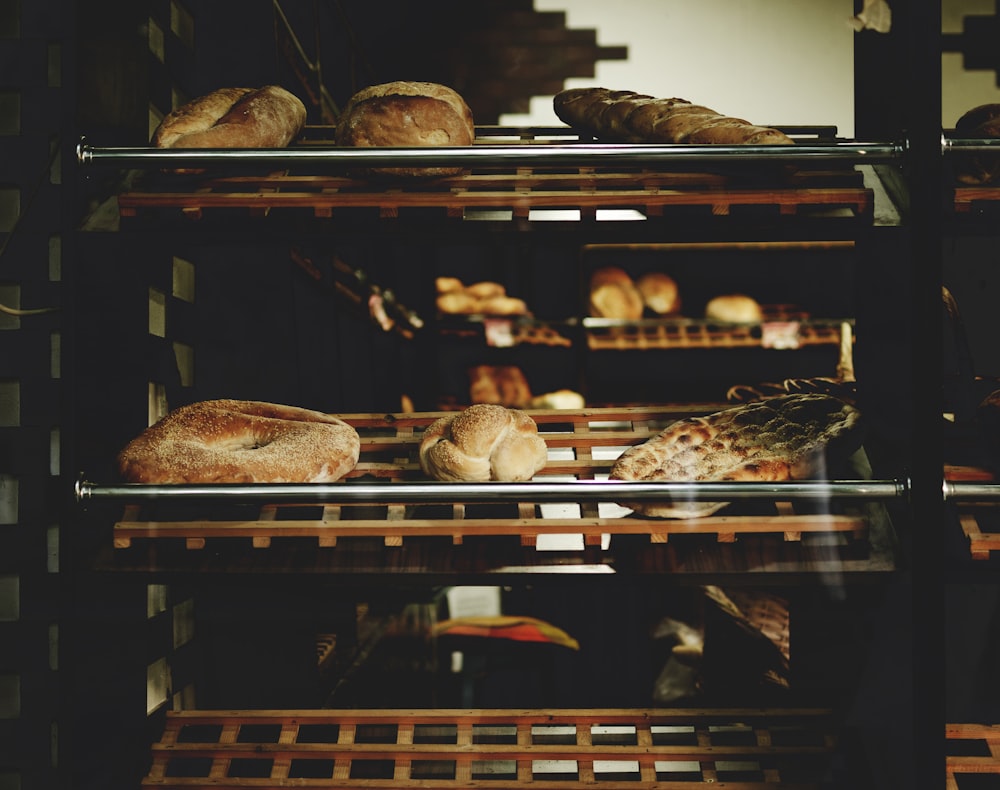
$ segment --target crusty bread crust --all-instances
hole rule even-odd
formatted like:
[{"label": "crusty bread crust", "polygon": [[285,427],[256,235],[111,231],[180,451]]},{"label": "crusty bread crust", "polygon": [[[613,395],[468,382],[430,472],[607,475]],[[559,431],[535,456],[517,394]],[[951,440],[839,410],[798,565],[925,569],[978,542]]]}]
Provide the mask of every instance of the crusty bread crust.
[{"label": "crusty bread crust", "polygon": [[690,144],[794,144],[793,140],[779,130],[755,125],[743,119],[726,117],[713,109],[678,98],[661,99],[630,91],[614,91],[600,87],[567,89],[555,95],[553,107],[557,117],[572,128],[608,142]]},{"label": "crusty bread crust", "polygon": [[185,104],[165,116],[153,134],[152,145],[163,148],[279,148],[288,146],[300,133],[306,121],[306,108],[299,98],[280,86],[270,85],[258,89],[244,88],[221,88]]},{"label": "crusty bread crust", "polygon": [[[427,82],[397,81],[366,87],[352,96],[339,119],[335,132],[335,142],[340,146],[367,147],[471,146],[475,138],[475,127],[471,110],[459,94],[447,86]],[[445,176],[460,173],[463,167],[439,167],[368,168],[368,172],[393,176]]]},{"label": "crusty bread crust", "polygon": [[[615,462],[610,473],[611,480],[696,482],[701,481],[777,481],[822,476],[827,468],[843,461],[861,445],[861,414],[855,407],[831,396],[811,393],[775,397],[724,410],[710,415],[679,420],[654,437],[625,451]],[[726,506],[724,502],[644,502],[622,504],[644,515],[663,518],[689,518],[707,516]]]},{"label": "crusty bread crust", "polygon": [[531,417],[523,411],[493,404],[476,404],[458,413],[439,418],[425,429],[419,449],[420,464],[425,474],[437,480],[478,482],[495,481],[516,482],[527,481],[544,468],[547,460],[547,447]]},{"label": "crusty bread crust", "polygon": [[331,415],[299,407],[255,401],[221,399],[196,403],[176,409],[128,443],[118,456],[119,473],[126,482],[155,484],[204,483],[318,483],[337,481],[352,470],[359,460],[360,439],[354,427]]}]

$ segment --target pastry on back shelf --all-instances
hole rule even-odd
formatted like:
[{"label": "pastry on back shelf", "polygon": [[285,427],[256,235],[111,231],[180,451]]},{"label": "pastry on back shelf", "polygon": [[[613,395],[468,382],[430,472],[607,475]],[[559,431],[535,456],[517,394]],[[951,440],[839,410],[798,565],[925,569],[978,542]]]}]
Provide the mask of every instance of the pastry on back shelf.
[{"label": "pastry on back shelf", "polygon": [[671,276],[663,272],[651,271],[640,276],[636,281],[636,285],[643,299],[644,304],[647,309],[656,314],[662,316],[679,314],[681,307],[681,301],[677,283]]},{"label": "pastry on back shelf", "polygon": [[470,368],[468,372],[470,384],[470,401],[474,404],[482,403],[503,405],[508,407],[523,408],[530,404],[532,396],[529,384],[525,375],[519,367],[511,365],[477,365]]},{"label": "pastry on back shelf", "polygon": [[605,266],[595,270],[591,276],[589,286],[589,314],[595,317],[628,320],[636,320],[642,318],[644,307],[643,297],[630,275],[619,266]]},{"label": "pastry on back shelf", "polygon": [[503,284],[492,281],[479,281],[466,285],[456,277],[438,277],[435,282],[436,292],[436,306],[440,313],[454,315],[485,315],[502,316],[531,315],[526,302],[521,298],[510,296]]},{"label": "pastry on back shelf", "polygon": [[705,308],[705,319],[729,323],[753,324],[762,322],[763,312],[759,303],[753,298],[744,294],[735,293],[719,295],[710,299]]}]

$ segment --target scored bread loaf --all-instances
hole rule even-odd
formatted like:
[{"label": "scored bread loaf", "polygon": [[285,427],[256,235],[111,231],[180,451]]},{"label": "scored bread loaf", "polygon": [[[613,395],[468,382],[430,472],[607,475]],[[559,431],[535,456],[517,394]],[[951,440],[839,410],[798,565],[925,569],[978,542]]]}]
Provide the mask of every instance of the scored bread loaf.
[{"label": "scored bread loaf", "polygon": [[[413,81],[396,81],[369,86],[351,96],[339,119],[335,131],[335,141],[338,146],[363,147],[469,146],[475,140],[475,127],[472,112],[460,94],[450,87],[436,83]],[[442,176],[459,174],[463,167],[390,167],[368,168],[366,172],[394,176]]]},{"label": "scored bread loaf", "polygon": [[737,145],[742,144],[794,144],[793,140],[780,130],[754,124],[746,120],[727,116],[712,109],[680,98],[658,98],[630,91],[616,91],[599,87],[567,89],[555,95],[553,105],[557,117],[572,128],[608,142],[719,144]]},{"label": "scored bread loaf", "polygon": [[[961,183],[972,185],[984,185],[993,183],[1000,179],[1000,155],[987,153],[958,153],[953,157],[955,177]],[[964,113],[956,123],[955,131],[961,137],[973,139],[983,139],[1000,137],[1000,104],[992,103],[977,106]]]},{"label": "scored bread loaf", "polygon": [[481,482],[492,481],[520,482],[529,480],[546,465],[547,447],[531,417],[523,411],[494,404],[476,404],[458,413],[442,417],[430,424],[424,432],[418,452],[421,467],[425,474],[437,480]]},{"label": "scored bread loaf", "polygon": [[[307,115],[306,108],[299,98],[280,86],[268,85],[258,89],[242,87],[223,87],[187,102],[164,116],[152,135],[151,144],[158,148],[284,148],[296,139],[304,127]],[[170,171],[176,173],[196,174],[203,172],[203,168],[178,168]]]},{"label": "scored bread loaf", "polygon": [[269,85],[258,89],[235,87],[221,88],[184,104],[166,115],[153,133],[152,144],[161,148],[256,148],[285,147],[297,137],[305,124],[306,110],[302,102],[293,94],[279,86]]}]

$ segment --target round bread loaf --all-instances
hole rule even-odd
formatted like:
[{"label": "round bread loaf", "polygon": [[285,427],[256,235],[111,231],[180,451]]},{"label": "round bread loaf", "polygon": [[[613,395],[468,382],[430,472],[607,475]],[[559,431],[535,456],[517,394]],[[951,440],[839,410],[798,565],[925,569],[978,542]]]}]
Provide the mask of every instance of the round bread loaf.
[{"label": "round bread loaf", "polygon": [[681,302],[677,282],[669,275],[662,272],[649,272],[640,276],[636,282],[636,286],[642,296],[645,307],[659,315],[669,315],[679,313],[681,308]]},{"label": "round bread loaf", "polygon": [[757,301],[751,297],[744,294],[727,294],[714,297],[705,305],[705,318],[728,323],[760,323],[763,319],[763,313],[761,307]]},{"label": "round bread loaf", "polygon": [[[475,127],[472,112],[459,93],[447,86],[429,82],[396,81],[367,87],[352,96],[339,119],[335,132],[335,141],[339,146],[366,147],[469,146],[475,140]],[[462,173],[463,167],[382,167],[365,169],[371,173],[394,176],[444,176]]]},{"label": "round bread loaf", "polygon": [[516,482],[527,481],[544,468],[547,458],[547,447],[531,417],[522,411],[492,404],[476,404],[458,413],[439,418],[425,429],[419,449],[419,460],[424,473],[437,480],[480,482],[495,481]]},{"label": "round bread loaf", "polygon": [[589,311],[591,316],[627,320],[636,320],[642,317],[644,307],[643,298],[631,276],[622,268],[615,266],[606,266],[595,270],[590,278]]},{"label": "round bread loaf", "polygon": [[331,415],[303,408],[263,402],[221,399],[194,403],[176,409],[127,444],[117,458],[120,475],[128,482],[154,484],[203,483],[323,483],[337,481],[354,468],[359,458],[361,440],[353,427]]}]

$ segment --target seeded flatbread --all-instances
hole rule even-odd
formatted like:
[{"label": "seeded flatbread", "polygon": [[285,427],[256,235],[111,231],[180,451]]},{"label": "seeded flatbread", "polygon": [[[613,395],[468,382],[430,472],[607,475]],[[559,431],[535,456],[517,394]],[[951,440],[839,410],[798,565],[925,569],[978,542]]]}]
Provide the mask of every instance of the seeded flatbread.
[{"label": "seeded flatbread", "polygon": [[[625,451],[613,465],[610,475],[611,480],[652,482],[745,481],[765,482],[823,477],[828,467],[841,463],[860,447],[862,438],[861,414],[857,408],[837,398],[822,394],[809,393],[774,397],[724,410],[710,415],[679,420],[652,438]],[[663,518],[692,518],[710,515],[726,506],[726,502],[644,502],[620,503],[642,515]]]}]

